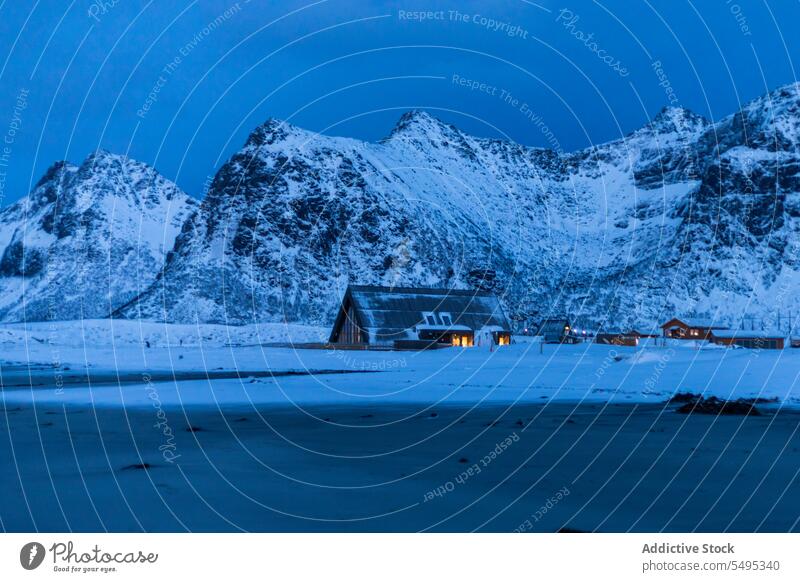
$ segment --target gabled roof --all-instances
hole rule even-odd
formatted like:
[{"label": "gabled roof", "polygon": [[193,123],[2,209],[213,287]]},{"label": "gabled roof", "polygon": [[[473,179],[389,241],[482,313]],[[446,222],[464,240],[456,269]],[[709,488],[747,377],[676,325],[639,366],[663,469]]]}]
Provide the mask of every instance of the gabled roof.
[{"label": "gabled roof", "polygon": [[542,320],[538,327],[539,333],[546,332],[554,332],[563,333],[565,327],[569,325],[569,320],[566,318],[547,318]]},{"label": "gabled roof", "polygon": [[639,326],[629,327],[626,333],[631,335],[648,336],[658,336],[658,330],[646,325],[641,325]]},{"label": "gabled roof", "polygon": [[491,293],[474,290],[462,290],[422,288],[365,286],[348,286],[344,301],[351,300],[359,325],[369,331],[371,338],[389,340],[406,338],[406,330],[421,326],[429,325],[424,318],[424,313],[449,314],[452,323],[449,327],[455,330],[462,330],[466,328],[477,331],[486,326],[494,326],[507,330],[511,329],[497,297]]},{"label": "gabled roof", "polygon": [[786,337],[785,333],[779,330],[715,330],[711,332],[713,337],[721,339],[782,339]]},{"label": "gabled roof", "polygon": [[682,322],[685,326],[694,328],[715,329],[727,329],[728,327],[721,322],[711,319],[689,318],[675,317],[660,326],[664,328],[675,322]]}]

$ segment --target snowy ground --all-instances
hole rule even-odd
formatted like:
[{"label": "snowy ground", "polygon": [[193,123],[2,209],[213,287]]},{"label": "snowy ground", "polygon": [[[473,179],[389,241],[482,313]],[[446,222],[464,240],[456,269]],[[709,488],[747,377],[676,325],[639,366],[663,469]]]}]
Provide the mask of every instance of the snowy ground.
[{"label": "snowy ground", "polygon": [[[0,521],[5,530],[312,530],[560,530],[784,531],[797,529],[800,407],[800,350],[756,351],[677,343],[630,348],[593,345],[557,346],[522,342],[492,351],[480,348],[411,352],[300,350],[270,345],[284,340],[317,341],[323,330],[272,325],[253,328],[174,326],[128,322],[110,322],[86,322],[25,330],[18,326],[1,326],[2,374]],[[778,398],[757,417],[682,416],[663,403],[678,390],[720,396]],[[230,376],[185,380],[199,371]]]},{"label": "snowy ground", "polygon": [[[168,374],[181,380],[184,373],[230,373],[234,378],[172,382],[159,386],[160,402],[171,405],[240,404],[360,404],[383,405],[400,403],[467,404],[538,402],[543,399],[576,402],[662,402],[676,392],[684,391],[727,398],[750,397],[776,398],[785,406],[800,406],[800,350],[764,350],[728,349],[702,343],[674,341],[665,346],[655,341],[638,348],[582,344],[541,346],[518,337],[518,343],[490,351],[485,348],[457,348],[420,352],[392,352],[301,349],[271,346],[282,339],[298,342],[319,338],[323,330],[271,325],[268,342],[253,341],[266,330],[217,326],[165,326],[158,324],[139,337],[136,322],[122,322],[126,328],[112,337],[96,322],[85,333],[79,328],[57,334],[49,344],[47,332],[28,332],[28,340],[3,343],[4,398],[9,405],[31,402],[104,406],[150,406],[143,377]],[[374,372],[356,377],[350,374],[315,376],[317,371]],[[309,373],[304,377],[256,377],[271,373]],[[55,389],[66,379],[81,383],[66,390]],[[15,385],[37,385],[36,392],[14,390]],[[0,337],[16,330],[11,326],[0,327]]]},{"label": "snowy ground", "polygon": [[65,348],[141,347],[209,347],[260,345],[278,342],[298,343],[323,341],[327,339],[329,329],[298,324],[266,323],[243,326],[231,326],[208,324],[169,324],[145,321],[96,319],[80,321],[34,322],[23,324],[0,324],[0,346],[6,347],[49,344]]}]

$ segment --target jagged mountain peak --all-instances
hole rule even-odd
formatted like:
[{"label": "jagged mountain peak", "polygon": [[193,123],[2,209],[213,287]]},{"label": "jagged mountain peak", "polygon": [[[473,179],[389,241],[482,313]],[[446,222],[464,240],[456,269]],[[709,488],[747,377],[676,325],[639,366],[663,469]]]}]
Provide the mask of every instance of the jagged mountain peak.
[{"label": "jagged mountain peak", "polygon": [[640,142],[646,147],[659,147],[672,140],[677,139],[682,142],[699,138],[711,125],[707,119],[686,108],[670,106],[665,106],[648,122],[643,126],[627,135],[622,141],[631,146],[636,142]]},{"label": "jagged mountain peak", "polygon": [[141,162],[131,159],[124,155],[114,153],[102,148],[98,148],[88,154],[80,165],[80,170],[88,170],[93,172],[102,171],[115,166],[117,167],[128,164],[141,164]]},{"label": "jagged mountain peak", "polygon": [[386,141],[394,140],[402,138],[412,138],[440,136],[444,134],[461,134],[460,130],[454,126],[446,123],[442,121],[425,111],[420,109],[413,109],[402,114],[395,125]]},{"label": "jagged mountain peak", "polygon": [[745,110],[754,110],[770,108],[774,108],[777,110],[784,111],[788,108],[795,107],[800,103],[800,82],[790,83],[777,88],[748,102],[742,109]]},{"label": "jagged mountain peak", "polygon": [[703,153],[710,153],[715,151],[720,154],[732,148],[740,146],[772,152],[797,152],[800,147],[800,83],[793,83],[778,88],[749,102],[739,111],[722,119],[719,123],[711,126],[704,137]]},{"label": "jagged mountain peak", "polygon": [[115,153],[103,148],[98,148],[88,154],[80,165],[80,168],[91,168],[95,171],[104,171],[109,168],[127,166],[131,167],[136,166],[155,173],[156,171],[153,167],[146,163],[128,156],[129,155]]},{"label": "jagged mountain peak", "polygon": [[90,154],[78,167],[63,161],[50,166],[29,195],[10,207],[0,210],[0,318],[7,321],[61,319],[108,316],[114,308],[130,300],[159,273],[181,227],[196,205],[185,193],[147,164],[102,150]]},{"label": "jagged mountain peak", "polygon": [[79,175],[95,175],[107,172],[115,167],[119,168],[129,162],[137,163],[135,160],[130,160],[125,156],[114,154],[104,149],[98,149],[89,153],[80,164],[78,168]]},{"label": "jagged mountain peak", "polygon": [[57,161],[50,165],[40,178],[34,187],[34,191],[43,185],[56,179],[58,179],[66,173],[72,173],[78,169],[76,166],[67,161],[63,160],[61,161]]},{"label": "jagged mountain peak", "polygon": [[[110,197],[125,198],[138,206],[142,204],[149,206],[160,204],[161,200],[183,199],[185,195],[174,183],[167,179],[150,165],[122,154],[116,154],[104,149],[99,149],[90,153],[75,170],[70,185],[70,191],[73,195],[72,200],[80,208],[88,208]],[[69,203],[65,199],[62,204]]]},{"label": "jagged mountain peak", "polygon": [[115,154],[104,148],[98,148],[87,156],[86,161],[94,159],[100,160],[107,159],[115,159],[126,158],[126,156],[119,154]]},{"label": "jagged mountain peak", "polygon": [[283,120],[274,117],[270,117],[263,123],[258,126],[251,132],[246,141],[245,147],[254,148],[269,145],[273,145],[278,144],[286,140],[289,136],[307,132]]},{"label": "jagged mountain peak", "polygon": [[648,126],[659,134],[668,133],[698,133],[707,128],[710,123],[706,118],[686,108],[670,106],[665,106],[655,116]]},{"label": "jagged mountain peak", "polygon": [[424,124],[433,123],[442,123],[437,119],[426,111],[421,109],[412,109],[402,114],[396,123],[393,132],[399,131],[416,123]]}]

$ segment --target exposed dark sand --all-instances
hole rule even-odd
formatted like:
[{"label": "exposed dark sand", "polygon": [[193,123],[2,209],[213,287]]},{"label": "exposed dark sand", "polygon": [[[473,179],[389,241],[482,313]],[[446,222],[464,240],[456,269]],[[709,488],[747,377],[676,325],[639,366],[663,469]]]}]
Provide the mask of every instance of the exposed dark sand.
[{"label": "exposed dark sand", "polygon": [[39,365],[19,365],[15,366],[1,365],[0,372],[2,389],[24,388],[53,386],[56,375],[61,386],[71,386],[119,384],[133,384],[145,382],[168,382],[198,380],[240,379],[297,376],[316,376],[320,375],[370,373],[370,370],[344,370],[338,369],[324,370],[251,370],[221,369],[196,371],[182,370],[158,370],[143,372],[120,371],[86,368],[82,369],[56,368]]},{"label": "exposed dark sand", "polygon": [[[797,531],[800,514],[800,440],[797,433],[800,414],[791,410],[757,417],[682,415],[660,405],[574,405],[562,403],[476,409],[401,407],[236,410],[163,409],[160,429],[156,408],[136,411],[13,407],[0,414],[0,462],[3,468],[0,490],[0,518],[6,531],[141,531],[419,531],[498,531],[529,530],[630,531]],[[178,458],[169,464],[158,449],[165,447]],[[161,431],[166,425],[175,433],[171,440]]]}]

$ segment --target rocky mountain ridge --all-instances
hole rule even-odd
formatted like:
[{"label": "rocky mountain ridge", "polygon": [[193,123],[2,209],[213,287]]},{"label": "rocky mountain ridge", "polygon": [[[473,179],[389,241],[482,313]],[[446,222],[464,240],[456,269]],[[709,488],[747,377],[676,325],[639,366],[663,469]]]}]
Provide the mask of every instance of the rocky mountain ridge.
[{"label": "rocky mountain ridge", "polygon": [[[586,325],[653,324],[676,313],[702,315],[733,323],[744,314],[768,319],[795,311],[798,261],[800,88],[790,84],[753,101],[737,113],[713,123],[685,109],[665,108],[648,124],[624,138],[568,154],[470,135],[419,110],[404,114],[388,137],[377,143],[320,135],[272,118],[253,131],[242,148],[220,169],[196,210],[190,200],[168,220],[170,236],[139,267],[150,270],[150,279],[109,295],[104,307],[120,317],[243,324],[266,320],[328,324],[347,283],[465,287],[474,282],[474,272],[495,271],[497,291],[510,315],[574,314]],[[32,232],[47,233],[44,207],[63,190],[79,201],[75,167],[55,166],[31,194],[26,212]],[[38,275],[28,272],[37,260],[15,260],[17,239],[0,242],[6,262],[0,261],[0,277],[19,284]],[[3,307],[14,292],[3,290],[0,317],[19,318],[19,309]],[[4,209],[0,220],[11,221],[21,210]],[[87,208],[77,215],[91,222]]]},{"label": "rocky mountain ridge", "polygon": [[177,232],[196,206],[195,202],[172,183],[145,164],[101,150],[92,154],[79,167],[63,161],[55,163],[45,173],[28,196],[0,212],[0,318],[4,321],[34,321],[108,317],[118,306],[131,300],[149,286],[163,266],[166,254],[172,248]]}]

